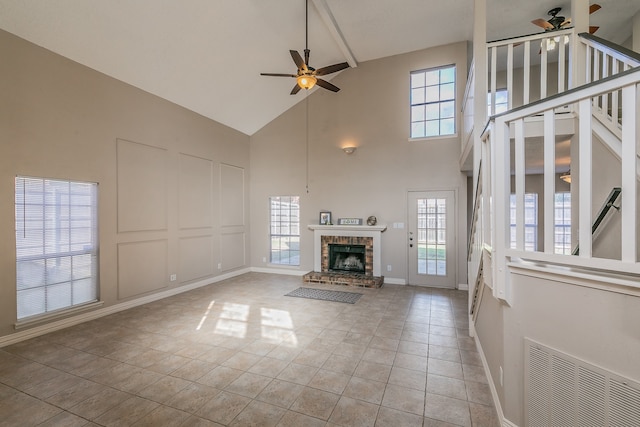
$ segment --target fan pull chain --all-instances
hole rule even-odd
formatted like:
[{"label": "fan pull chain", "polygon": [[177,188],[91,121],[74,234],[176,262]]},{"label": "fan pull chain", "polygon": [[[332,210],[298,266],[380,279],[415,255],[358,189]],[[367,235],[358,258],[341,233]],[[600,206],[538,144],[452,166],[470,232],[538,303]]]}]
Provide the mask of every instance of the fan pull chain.
[{"label": "fan pull chain", "polygon": [[308,91],[305,91],[305,98],[306,120],[306,191],[309,195],[309,110],[308,103],[309,95]]}]

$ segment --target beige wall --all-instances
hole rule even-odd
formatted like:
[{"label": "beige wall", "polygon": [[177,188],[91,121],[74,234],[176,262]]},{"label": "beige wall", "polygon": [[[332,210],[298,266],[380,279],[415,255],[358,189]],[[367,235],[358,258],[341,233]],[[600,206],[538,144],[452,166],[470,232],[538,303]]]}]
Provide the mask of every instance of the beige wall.
[{"label": "beige wall", "polygon": [[[16,319],[15,268],[14,176],[21,175],[99,182],[100,295],[106,306],[198,280],[205,280],[248,265],[248,217],[249,137],[173,104],[42,49],[5,32],[0,31],[0,155],[0,262],[0,337],[13,333]],[[177,274],[177,282],[169,282],[169,274]],[[221,252],[221,244],[231,249]]]},{"label": "beige wall", "polygon": [[637,362],[637,356],[640,352],[640,337],[637,326],[640,321],[640,298],[623,294],[564,283],[562,277],[560,281],[513,274],[511,278],[514,304],[510,307],[502,306],[504,353],[504,385],[502,406],[506,418],[516,425],[524,426],[524,338],[526,337],[605,369],[635,380],[640,379],[640,366]]},{"label": "beige wall", "polygon": [[[457,191],[458,264],[457,283],[466,283],[466,177],[459,172],[460,137],[415,141],[409,141],[409,76],[411,71],[451,64],[457,64],[457,92],[459,113],[467,74],[467,46],[465,42],[362,63],[357,68],[346,70],[331,81],[342,89],[337,94],[319,89],[251,137],[251,186],[252,267],[269,267],[269,232],[268,197],[276,195],[301,195],[301,266],[295,270],[306,272],[313,269],[313,235],[306,225],[317,224],[319,210],[330,210],[335,219],[342,217],[366,218],[372,214],[389,227],[382,235],[382,265],[385,278],[407,281],[407,190],[451,190]],[[307,165],[307,135],[305,126],[307,102],[309,115],[308,158],[309,190],[306,189]],[[340,148],[346,145],[358,146],[356,153],[348,156]],[[405,229],[391,228],[397,222],[405,223]]]}]

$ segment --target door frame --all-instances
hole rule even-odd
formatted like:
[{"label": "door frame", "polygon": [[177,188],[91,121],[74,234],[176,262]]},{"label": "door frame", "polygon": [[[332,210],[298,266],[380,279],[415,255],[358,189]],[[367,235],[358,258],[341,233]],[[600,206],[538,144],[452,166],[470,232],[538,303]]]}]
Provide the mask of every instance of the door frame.
[{"label": "door frame", "polygon": [[434,188],[408,188],[405,193],[405,214],[406,222],[404,242],[405,246],[406,266],[406,283],[410,285],[410,264],[409,241],[409,235],[410,213],[408,209],[410,196],[410,193],[417,192],[440,192],[449,191],[453,192],[454,208],[454,235],[453,242],[455,254],[455,259],[453,267],[454,284],[454,288],[441,288],[444,289],[464,289],[460,286],[459,279],[460,251],[458,246],[460,230],[459,210],[460,208],[459,193],[460,187],[436,187]]}]

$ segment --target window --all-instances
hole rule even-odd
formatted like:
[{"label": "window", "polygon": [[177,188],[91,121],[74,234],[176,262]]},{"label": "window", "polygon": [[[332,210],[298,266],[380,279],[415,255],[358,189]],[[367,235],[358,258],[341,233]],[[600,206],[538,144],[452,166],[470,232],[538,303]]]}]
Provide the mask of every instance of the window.
[{"label": "window", "polygon": [[[537,218],[538,214],[537,201],[537,193],[525,193],[524,201],[525,229],[524,250],[529,251],[537,251]],[[511,194],[510,201],[510,244],[511,248],[515,248],[516,244],[516,201],[515,194]]]},{"label": "window", "polygon": [[559,254],[571,254],[572,250],[571,245],[571,192],[560,192],[555,194],[554,219],[554,253]]},{"label": "window", "polygon": [[492,113],[491,105],[492,103],[491,96],[490,91],[487,95],[487,99],[488,113],[490,116],[502,113],[508,111],[508,93],[507,89],[500,89],[495,91],[495,108]]},{"label": "window", "polygon": [[450,135],[455,135],[455,65],[440,68],[411,72],[411,138],[417,138]]},{"label": "window", "polygon": [[98,297],[97,192],[97,184],[36,178],[16,177],[15,184],[17,302],[17,318],[21,319],[68,308],[96,301]]},{"label": "window", "polygon": [[421,198],[417,200],[417,231],[418,237],[417,241],[418,249],[418,274],[424,274],[442,276],[446,276],[447,270],[446,246],[447,242],[446,235],[447,229],[446,225],[447,205],[445,198]]},{"label": "window", "polygon": [[274,264],[289,265],[300,265],[300,217],[299,196],[278,196],[270,198],[270,262]]}]

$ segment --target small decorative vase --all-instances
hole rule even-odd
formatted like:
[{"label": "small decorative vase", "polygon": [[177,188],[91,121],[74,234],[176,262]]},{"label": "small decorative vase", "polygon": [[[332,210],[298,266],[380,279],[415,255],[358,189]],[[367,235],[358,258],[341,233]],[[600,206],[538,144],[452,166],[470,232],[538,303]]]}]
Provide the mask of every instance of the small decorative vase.
[{"label": "small decorative vase", "polygon": [[377,219],[376,217],[372,215],[367,218],[367,225],[372,226],[376,225],[377,221]]}]

